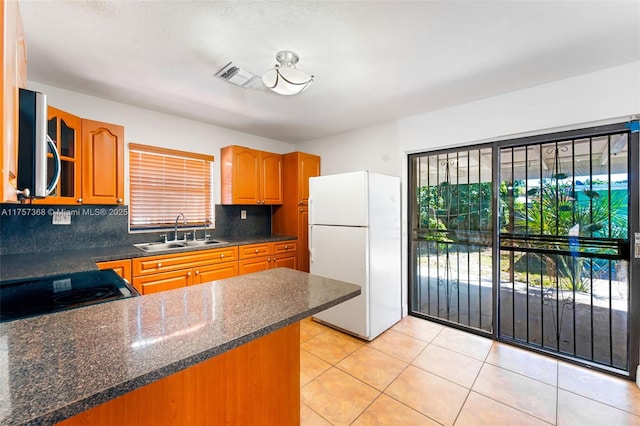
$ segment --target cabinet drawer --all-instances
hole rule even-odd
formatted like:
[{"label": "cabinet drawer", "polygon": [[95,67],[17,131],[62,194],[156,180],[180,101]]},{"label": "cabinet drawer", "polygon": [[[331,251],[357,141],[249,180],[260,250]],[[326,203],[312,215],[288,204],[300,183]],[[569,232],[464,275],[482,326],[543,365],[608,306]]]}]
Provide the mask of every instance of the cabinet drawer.
[{"label": "cabinet drawer", "polygon": [[257,244],[253,244],[240,246],[240,251],[239,255],[240,259],[250,259],[267,255],[272,254],[272,243],[261,243]]},{"label": "cabinet drawer", "polygon": [[280,255],[288,253],[295,253],[297,248],[297,242],[295,241],[285,241],[287,242],[274,243],[274,249],[273,254]]},{"label": "cabinet drawer", "polygon": [[132,266],[134,277],[162,272],[165,272],[207,265],[214,263],[219,263],[237,260],[238,256],[238,250],[237,246],[229,247],[201,251],[173,254],[146,257],[133,259]]}]

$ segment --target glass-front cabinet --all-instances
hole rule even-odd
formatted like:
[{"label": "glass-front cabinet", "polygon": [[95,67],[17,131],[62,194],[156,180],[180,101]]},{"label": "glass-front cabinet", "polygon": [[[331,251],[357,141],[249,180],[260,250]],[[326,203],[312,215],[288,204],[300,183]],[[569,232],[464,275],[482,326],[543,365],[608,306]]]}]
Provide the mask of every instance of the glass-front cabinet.
[{"label": "glass-front cabinet", "polygon": [[[48,107],[48,134],[55,145],[60,155],[61,168],[59,181],[55,189],[47,198],[35,201],[36,203],[57,204],[82,204],[81,191],[81,118],[52,107]],[[54,171],[54,160],[52,154],[48,152],[48,180],[51,181]]]}]

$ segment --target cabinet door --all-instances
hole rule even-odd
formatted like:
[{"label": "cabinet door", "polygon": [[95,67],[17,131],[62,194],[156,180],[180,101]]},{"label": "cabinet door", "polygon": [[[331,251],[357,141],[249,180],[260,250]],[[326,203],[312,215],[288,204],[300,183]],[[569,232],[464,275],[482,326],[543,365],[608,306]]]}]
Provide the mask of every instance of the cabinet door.
[{"label": "cabinet door", "polygon": [[233,277],[238,275],[238,262],[228,262],[195,269],[194,272],[194,280],[193,284],[198,284]]},{"label": "cabinet door", "polygon": [[[82,120],[78,117],[53,107],[48,107],[48,134],[54,143],[60,155],[61,168],[59,181],[53,192],[46,199],[34,200],[36,204],[82,204],[82,169],[81,126]],[[48,182],[53,178],[54,165],[52,153],[48,153],[48,162],[47,166]]]},{"label": "cabinet door", "polygon": [[223,204],[258,204],[260,197],[260,188],[259,184],[260,180],[260,152],[252,149],[238,146],[229,146],[221,149],[221,199]]},{"label": "cabinet door", "polygon": [[261,176],[261,195],[260,204],[279,205],[283,203],[283,186],[282,182],[283,164],[283,160],[282,155],[266,152],[260,152]]},{"label": "cabinet door", "polygon": [[132,264],[130,259],[124,259],[126,260],[107,261],[101,262],[97,262],[98,269],[103,270],[108,269],[112,269],[121,277],[126,280],[130,283],[132,282]]},{"label": "cabinet door", "polygon": [[315,155],[303,153],[299,153],[298,166],[298,205],[308,205],[309,189],[309,178],[312,177],[320,176],[320,157]]},{"label": "cabinet door", "polygon": [[2,84],[0,88],[0,123],[2,146],[0,153],[0,166],[2,181],[0,185],[0,201],[10,201],[14,202],[18,199],[16,192],[18,135],[19,113],[19,87],[27,88],[22,82],[26,83],[26,75],[22,78],[21,59],[21,49],[26,49],[18,1],[3,1],[0,5],[0,20],[2,24],[0,28],[1,37],[0,42],[0,58],[3,64],[2,73]]},{"label": "cabinet door", "polygon": [[142,277],[135,277],[133,280],[134,287],[143,295],[179,288],[189,285],[193,282],[193,273],[191,269],[186,270],[182,270],[149,275]]},{"label": "cabinet door", "polygon": [[239,261],[239,274],[241,275],[270,269],[271,263],[271,256],[267,257],[262,257],[251,259],[245,259]]},{"label": "cabinet door", "polygon": [[271,268],[275,268],[282,267],[293,269],[297,269],[297,258],[296,254],[292,254],[282,255],[278,256],[278,255],[274,256],[270,264]]},{"label": "cabinet door", "polygon": [[83,204],[122,204],[124,200],[124,127],[122,126],[82,119],[82,175],[83,185],[82,192]]},{"label": "cabinet door", "polygon": [[303,206],[298,209],[297,223],[298,229],[298,251],[297,249],[298,257],[298,270],[305,272],[309,272],[309,253],[308,230],[308,206]]}]

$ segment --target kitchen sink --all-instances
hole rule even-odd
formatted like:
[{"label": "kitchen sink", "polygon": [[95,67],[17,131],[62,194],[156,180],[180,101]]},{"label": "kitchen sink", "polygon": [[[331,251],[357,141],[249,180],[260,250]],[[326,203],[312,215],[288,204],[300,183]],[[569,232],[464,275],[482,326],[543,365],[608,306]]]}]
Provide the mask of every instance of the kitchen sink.
[{"label": "kitchen sink", "polygon": [[146,243],[132,244],[137,248],[147,252],[168,250],[173,249],[177,249],[186,247],[185,242],[169,242],[165,243],[161,242],[153,242],[151,243]]},{"label": "kitchen sink", "polygon": [[224,244],[228,243],[226,241],[218,240],[194,240],[190,241],[187,241],[184,243],[188,246],[204,246],[220,244]]},{"label": "kitchen sink", "polygon": [[160,251],[181,249],[181,248],[197,246],[209,246],[219,244],[223,244],[227,241],[215,240],[193,240],[191,241],[180,241],[158,242],[144,243],[132,244],[137,248],[143,251],[148,252],[153,252]]}]

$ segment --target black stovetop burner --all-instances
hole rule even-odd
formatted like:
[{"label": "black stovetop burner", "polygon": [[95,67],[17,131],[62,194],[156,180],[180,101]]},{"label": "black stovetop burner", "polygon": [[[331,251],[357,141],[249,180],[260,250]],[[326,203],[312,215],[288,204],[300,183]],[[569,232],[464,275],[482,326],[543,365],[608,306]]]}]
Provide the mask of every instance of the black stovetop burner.
[{"label": "black stovetop burner", "polygon": [[119,276],[112,270],[101,270],[99,271],[88,271],[42,278],[4,282],[0,283],[0,322],[10,321],[28,317],[70,309],[130,297],[138,296],[139,294],[130,284]]}]

